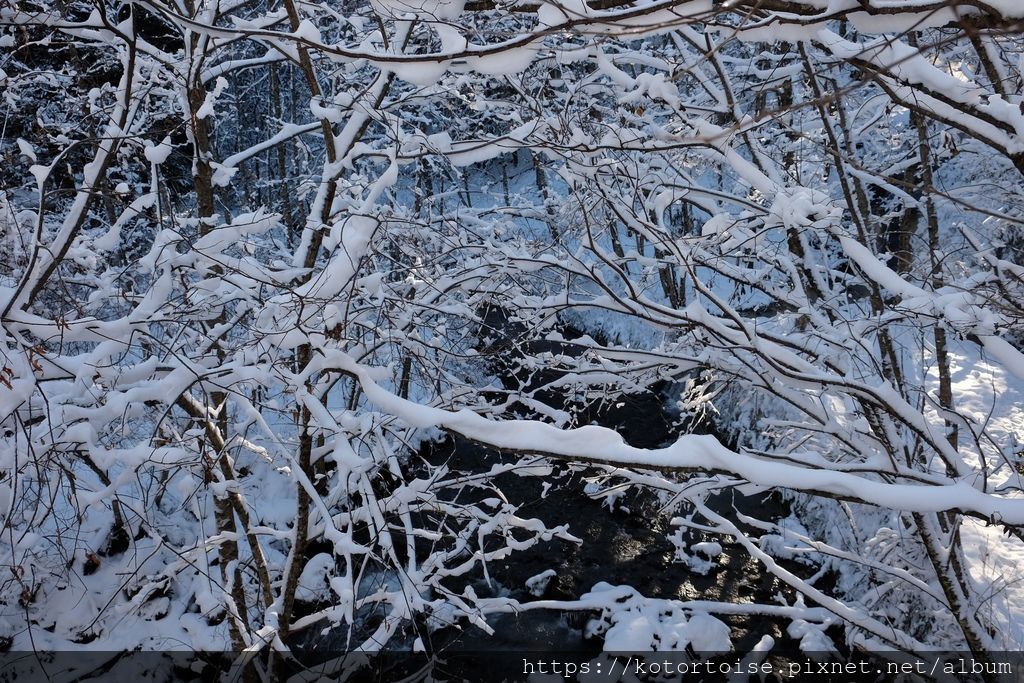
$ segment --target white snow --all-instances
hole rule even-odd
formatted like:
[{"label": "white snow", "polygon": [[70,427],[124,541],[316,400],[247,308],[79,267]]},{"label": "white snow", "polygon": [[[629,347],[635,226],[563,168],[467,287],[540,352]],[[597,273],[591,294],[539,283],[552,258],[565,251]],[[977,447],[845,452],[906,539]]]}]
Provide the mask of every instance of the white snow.
[{"label": "white snow", "polygon": [[164,138],[160,145],[147,144],[144,150],[144,154],[147,160],[154,164],[158,165],[164,163],[173,150],[170,138],[169,136]]},{"label": "white snow", "polygon": [[542,596],[553,578],[557,576],[556,572],[552,568],[526,579],[525,586],[532,595],[538,597]]}]

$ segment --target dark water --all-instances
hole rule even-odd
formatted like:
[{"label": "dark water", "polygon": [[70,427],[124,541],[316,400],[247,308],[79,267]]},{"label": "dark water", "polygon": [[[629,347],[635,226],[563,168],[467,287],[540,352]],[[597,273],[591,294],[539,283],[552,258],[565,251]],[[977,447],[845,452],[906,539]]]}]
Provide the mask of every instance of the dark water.
[{"label": "dark water", "polygon": [[[552,540],[515,553],[506,561],[487,566],[494,592],[526,602],[538,599],[525,588],[526,580],[550,569],[557,572],[540,599],[572,600],[591,590],[598,582],[632,586],[647,598],[772,603],[779,592],[792,599],[790,589],[765,572],[741,550],[720,537],[692,531],[684,537],[689,544],[707,540],[719,542],[724,548],[707,574],[699,574],[675,559],[676,547],[668,537],[676,530],[669,526],[670,515],[650,493],[628,492],[613,509],[585,493],[585,479],[599,471],[559,465],[551,478],[537,478],[503,474],[494,482],[510,502],[519,503],[518,517],[540,519],[550,528],[565,523],[582,544]],[[456,635],[457,646],[469,649],[563,651],[601,648],[601,642],[584,640],[585,621],[556,611],[535,610],[515,615],[499,615],[488,619],[496,633],[492,637],[474,629]],[[592,423],[616,428],[630,444],[639,447],[659,447],[672,439],[672,416],[664,407],[663,397],[654,394],[627,397],[608,410],[592,415]],[[515,462],[520,456],[510,456],[460,439],[434,445],[424,454],[430,461],[470,472],[489,469],[495,462]],[[781,644],[786,642],[784,625],[769,617],[718,617],[731,627],[734,646],[738,652],[747,651],[766,634]],[[716,511],[735,520],[735,510],[754,512],[762,517],[787,517],[789,510],[777,495],[765,494],[745,497],[729,492],[709,501]],[[488,585],[480,581],[473,586],[478,595],[487,595]],[[542,483],[555,481],[545,494]]]},{"label": "dark water", "polygon": [[[685,514],[687,509],[664,511],[653,493],[630,491],[612,507],[586,494],[586,478],[599,474],[599,470],[553,461],[556,470],[547,477],[525,477],[510,473],[499,475],[493,484],[517,507],[518,517],[541,519],[549,529],[565,523],[582,544],[552,540],[512,554],[506,561],[487,563],[488,581],[479,575],[465,579],[479,597],[504,596],[526,603],[539,599],[574,600],[601,582],[632,586],[646,598],[776,604],[779,593],[792,603],[793,593],[725,538],[694,531],[685,532],[685,542],[716,541],[724,548],[705,575],[676,560],[676,548],[669,536],[677,531],[668,525],[672,515]],[[585,638],[585,625],[596,613],[532,610],[520,613],[488,617],[494,636],[468,625],[432,632],[427,639],[431,652],[471,651],[495,653],[548,652],[601,652],[601,638]],[[632,446],[651,449],[672,442],[680,432],[668,392],[657,390],[584,405],[574,404],[568,393],[557,391],[538,392],[534,397],[555,408],[571,410],[579,424],[596,424],[614,429]],[[487,319],[496,331],[484,349],[495,356],[495,370],[509,391],[532,391],[558,377],[558,370],[522,371],[516,364],[516,326],[493,312]],[[496,463],[516,463],[523,455],[503,453],[457,437],[425,446],[418,455],[433,465],[445,464],[453,470],[468,473],[486,472]],[[776,647],[796,651],[797,644],[786,636],[786,623],[773,617],[714,615],[730,627],[735,652],[747,653],[765,634],[775,639]],[[707,501],[716,512],[736,521],[736,510],[767,519],[788,517],[789,507],[774,493],[743,496],[731,490]],[[414,672],[385,657],[363,675],[363,680],[397,680],[409,674],[411,680],[438,675],[428,667]],[[531,342],[530,351],[572,355],[579,351],[571,343]],[[531,595],[525,581],[549,569],[556,573],[541,596]],[[445,671],[439,678],[475,680],[503,680],[495,671],[480,678],[476,670]],[[389,645],[396,651],[411,646],[412,636]],[[688,425],[686,431],[712,432],[710,425]],[[312,649],[331,648],[329,637],[317,641]],[[807,568],[779,562],[796,573],[807,574]],[[562,332],[573,339],[573,330]]]}]

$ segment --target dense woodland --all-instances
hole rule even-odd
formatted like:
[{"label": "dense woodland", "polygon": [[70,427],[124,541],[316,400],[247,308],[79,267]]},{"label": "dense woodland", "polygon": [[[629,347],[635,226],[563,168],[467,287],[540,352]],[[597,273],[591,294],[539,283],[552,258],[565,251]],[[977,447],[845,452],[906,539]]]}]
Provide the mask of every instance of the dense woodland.
[{"label": "dense woodland", "polygon": [[[721,615],[771,615],[809,652],[841,648],[910,653],[932,648],[969,650],[978,659],[1024,645],[1024,5],[1017,0],[369,0],[10,0],[0,4],[0,642],[10,650],[249,650],[272,668],[328,632],[342,651],[433,650],[452,628],[491,634],[494,616],[526,609],[584,613],[589,636],[611,649],[728,651],[733,645]],[[598,584],[576,595],[536,598],[479,590],[539,543],[553,555],[580,542],[573,525],[527,516],[506,481],[512,473],[547,498],[575,495],[664,522],[678,555],[666,572],[692,572],[721,553],[743,556],[784,587],[771,601],[655,599],[642,586]],[[627,403],[654,395],[675,418],[670,440],[642,448],[588,417],[590,406]],[[785,516],[713,505],[728,491],[785,500]],[[456,441],[491,448],[471,466],[428,455]]]}]

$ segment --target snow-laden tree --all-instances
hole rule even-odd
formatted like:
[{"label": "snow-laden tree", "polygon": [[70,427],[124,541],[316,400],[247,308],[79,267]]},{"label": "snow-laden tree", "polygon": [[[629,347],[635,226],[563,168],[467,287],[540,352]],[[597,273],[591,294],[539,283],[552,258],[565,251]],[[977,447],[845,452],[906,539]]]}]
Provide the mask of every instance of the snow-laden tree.
[{"label": "snow-laden tree", "polygon": [[[494,479],[506,471],[549,478],[551,457],[598,471],[597,497],[627,487],[656,493],[676,525],[717,535],[793,588],[793,603],[720,606],[720,611],[783,616],[809,649],[822,649],[824,628],[843,623],[848,644],[869,649],[966,648],[979,655],[1024,644],[1008,594],[986,567],[1021,556],[1020,436],[1024,131],[1022,8],[1013,0],[983,4],[807,1],[514,3],[375,0],[371,3],[150,0],[122,3],[37,1],[0,8],[4,105],[3,234],[0,510],[4,517],[2,630],[16,649],[68,649],[94,639],[109,650],[187,648],[272,652],[274,660],[330,628],[350,650],[431,646],[431,632],[456,623],[488,630],[487,615],[526,608],[601,609],[608,648],[625,618],[713,620],[714,606],[648,604],[637,591],[596,590],[574,601],[528,603],[476,595],[468,583],[496,561],[551,538],[574,542],[573,528],[520,517]],[[688,427],[712,425],[731,442],[687,432],[662,449],[635,449],[609,428],[577,424],[572,409],[549,399],[633,394],[668,386]],[[420,445],[448,433],[521,456],[467,472],[418,455]],[[786,491],[795,506],[791,521],[726,515],[707,499],[727,489]],[[776,560],[806,558],[804,575]],[[838,577],[828,590],[816,586],[827,571]]]}]

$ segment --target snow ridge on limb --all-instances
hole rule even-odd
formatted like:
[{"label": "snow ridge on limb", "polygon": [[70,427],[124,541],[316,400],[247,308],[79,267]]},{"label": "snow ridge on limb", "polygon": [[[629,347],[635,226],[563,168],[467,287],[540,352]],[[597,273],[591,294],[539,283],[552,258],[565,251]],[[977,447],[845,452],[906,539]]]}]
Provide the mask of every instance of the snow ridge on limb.
[{"label": "snow ridge on limb", "polygon": [[963,512],[988,521],[1013,525],[1024,524],[1024,499],[989,494],[975,488],[967,481],[948,480],[944,483],[931,485],[894,484],[820,467],[802,467],[755,457],[728,449],[712,435],[683,435],[667,448],[651,450],[629,446],[615,430],[592,425],[571,429],[562,429],[534,420],[490,420],[468,409],[453,412],[412,402],[385,390],[373,379],[374,371],[337,352],[323,358],[323,367],[341,370],[357,376],[368,398],[380,408],[419,429],[438,427],[452,431],[474,441],[501,449],[546,455],[583,462],[671,471],[723,472],[762,486],[787,488],[867,503],[890,509],[919,512]]}]

